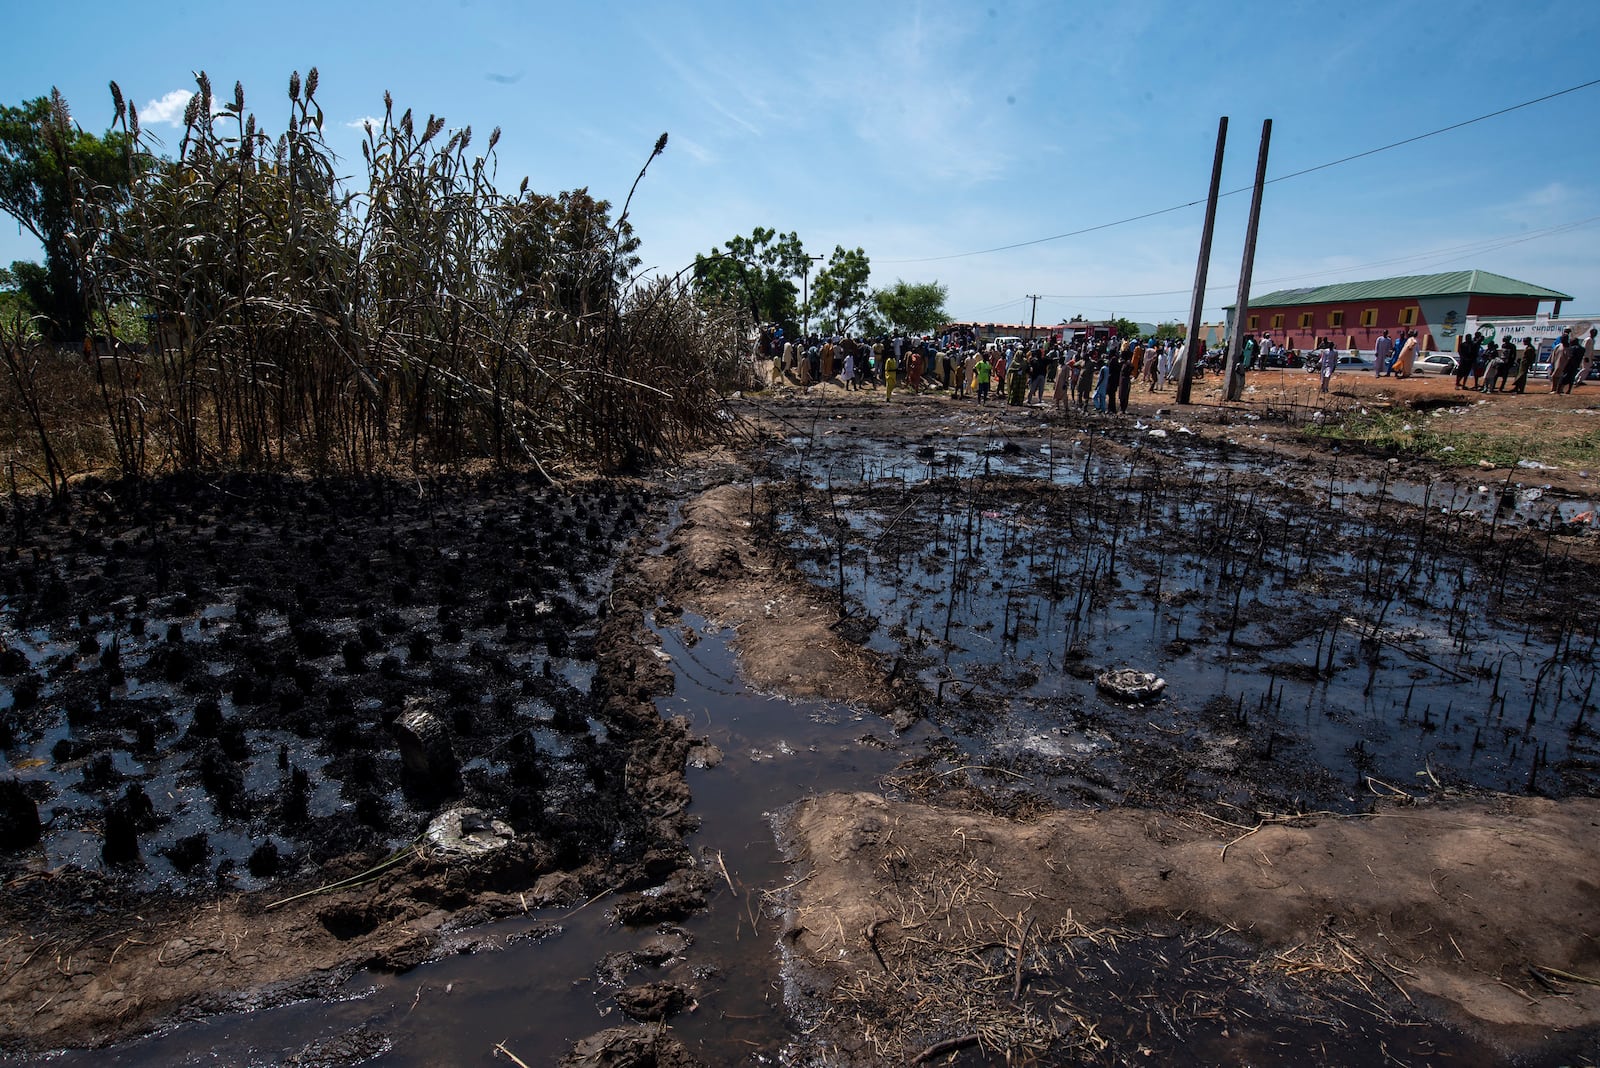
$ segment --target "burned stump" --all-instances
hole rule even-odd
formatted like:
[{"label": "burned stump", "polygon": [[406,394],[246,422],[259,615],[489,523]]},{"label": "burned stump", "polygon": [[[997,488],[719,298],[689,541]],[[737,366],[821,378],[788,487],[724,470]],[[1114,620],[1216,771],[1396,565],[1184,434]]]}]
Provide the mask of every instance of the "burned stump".
[{"label": "burned stump", "polygon": [[442,720],[415,701],[408,701],[408,707],[394,722],[391,728],[401,750],[403,785],[414,794],[429,798],[454,796],[460,788],[460,771],[448,728]]}]

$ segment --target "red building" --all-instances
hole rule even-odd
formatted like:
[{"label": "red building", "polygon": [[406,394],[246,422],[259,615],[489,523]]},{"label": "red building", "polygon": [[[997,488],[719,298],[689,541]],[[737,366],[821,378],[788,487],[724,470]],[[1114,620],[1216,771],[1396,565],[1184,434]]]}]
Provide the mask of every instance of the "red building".
[{"label": "red building", "polygon": [[[1372,349],[1379,334],[1386,329],[1393,338],[1403,331],[1417,330],[1423,349],[1453,351],[1467,318],[1535,316],[1542,302],[1554,301],[1553,315],[1559,315],[1561,304],[1572,296],[1485,271],[1472,270],[1274,291],[1251,299],[1246,314],[1245,331],[1255,335],[1270,334],[1274,343],[1300,349],[1313,348],[1321,338],[1332,338],[1340,348]],[[1236,305],[1226,306],[1229,333],[1234,329]]]}]

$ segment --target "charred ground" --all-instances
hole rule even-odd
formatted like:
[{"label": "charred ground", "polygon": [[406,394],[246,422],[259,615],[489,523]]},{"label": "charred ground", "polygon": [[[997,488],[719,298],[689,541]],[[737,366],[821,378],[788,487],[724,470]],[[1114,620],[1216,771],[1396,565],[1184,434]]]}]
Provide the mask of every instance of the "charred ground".
[{"label": "charred ground", "polygon": [[[243,476],[75,486],[68,502],[11,501],[4,739],[19,784],[8,793],[3,1002],[15,1048],[99,1044],[177,1018],[317,993],[362,964],[394,969],[477,944],[483,920],[605,893],[617,920],[645,931],[717,902],[726,875],[690,854],[686,767],[701,740],[652,703],[673,681],[650,627],[682,627],[683,611],[733,629],[745,679],[763,690],[846,703],[884,717],[860,742],[900,752],[901,766],[867,797],[817,798],[792,812],[784,836],[804,871],[763,926],[788,963],[792,1052],[852,1060],[1070,1055],[1113,1063],[1183,1048],[1293,1063],[1305,1046],[1544,1060],[1592,1056],[1593,996],[1580,980],[1596,971],[1583,800],[1597,792],[1592,702],[1596,554],[1583,524],[1585,475],[1545,469],[1446,469],[1384,449],[1297,436],[1317,408],[1294,395],[1181,414],[1151,401],[1119,421],[915,398],[891,407],[826,388],[740,403],[766,445],[711,457],[683,481],[588,480],[559,491],[519,476],[355,482]],[[430,815],[463,802],[508,821],[518,838],[491,859],[462,865],[414,846]],[[615,1000],[658,1022],[711,995],[678,941]],[[1424,936],[1540,900],[1543,941],[1466,942],[1467,980],[1437,963],[1449,948]],[[585,1063],[692,1063],[692,1056],[653,1025],[584,1042]],[[1155,703],[1111,700],[1094,687],[1100,671],[1128,664],[1164,675],[1169,690]],[[1358,855],[1405,878],[1354,889],[1338,881]],[[1423,814],[1478,829],[1446,848],[1411,824]],[[365,1033],[321,1064],[369,1056],[383,1036]],[[439,725],[447,750],[416,741],[415,713]],[[112,829],[134,843],[137,858],[102,855]],[[1299,892],[1274,872],[1292,852],[1299,869]],[[38,844],[24,844],[32,805],[45,815]],[[430,759],[406,761],[407,730]],[[1543,863],[1542,879],[1500,878]],[[966,933],[929,943],[925,926]]]}]

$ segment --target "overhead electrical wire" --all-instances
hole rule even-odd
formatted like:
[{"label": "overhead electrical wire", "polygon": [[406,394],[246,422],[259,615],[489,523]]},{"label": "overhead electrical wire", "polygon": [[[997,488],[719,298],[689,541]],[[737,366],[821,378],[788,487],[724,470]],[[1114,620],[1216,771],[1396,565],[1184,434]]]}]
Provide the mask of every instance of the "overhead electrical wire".
[{"label": "overhead electrical wire", "polygon": [[[1434,260],[1445,255],[1444,263],[1468,253],[1486,252],[1576,229],[1600,221],[1600,214],[1512,237],[1497,237],[1454,246],[1442,247],[1408,255],[1341,267],[1341,273],[1420,260]],[[1041,294],[1041,300],[1095,300],[1130,299],[1191,294],[1192,289],[1177,290],[1114,294]],[[1327,270],[1255,280],[1263,285],[1309,278],[1326,278]],[[1238,285],[1234,282],[1210,284],[1206,292],[1233,290]]]},{"label": "overhead electrical wire", "polygon": [[[1269,179],[1265,184],[1273,184],[1327,169],[1450,132],[1569,94],[1600,85],[1600,79],[1595,79],[1482,115],[1384,145]],[[937,262],[990,254],[1061,240],[1136,222],[1189,208],[1204,202],[1203,198],[1060,234],[1037,238],[984,249],[928,257],[878,261],[885,264],[908,264]],[[1247,186],[1227,191],[1219,196],[1233,196],[1253,188]]]}]

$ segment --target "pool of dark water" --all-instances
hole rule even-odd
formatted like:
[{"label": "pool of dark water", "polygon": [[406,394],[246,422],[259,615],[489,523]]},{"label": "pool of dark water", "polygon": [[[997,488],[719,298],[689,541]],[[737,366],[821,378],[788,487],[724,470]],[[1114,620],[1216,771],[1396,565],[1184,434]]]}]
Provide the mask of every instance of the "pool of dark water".
[{"label": "pool of dark water", "polygon": [[[1249,809],[1354,808],[1380,797],[1468,790],[1591,795],[1600,789],[1600,754],[1592,717],[1599,627],[1590,576],[1569,564],[1551,523],[1583,502],[1484,503],[1476,487],[1377,485],[1337,473],[1247,475],[1239,464],[1116,452],[1077,441],[1081,458],[1066,477],[1046,478],[1036,456],[962,476],[852,480],[845,447],[817,469],[794,447],[774,455],[773,531],[802,561],[802,569],[866,623],[868,645],[907,658],[933,696],[929,713],[979,753],[1004,755],[1026,768],[1039,789],[1105,803],[1181,803],[1215,798]],[[1100,669],[1148,670],[1167,682],[1159,699],[1135,705],[1100,692],[1094,680]],[[880,442],[855,442],[867,454],[886,447]]]}]

